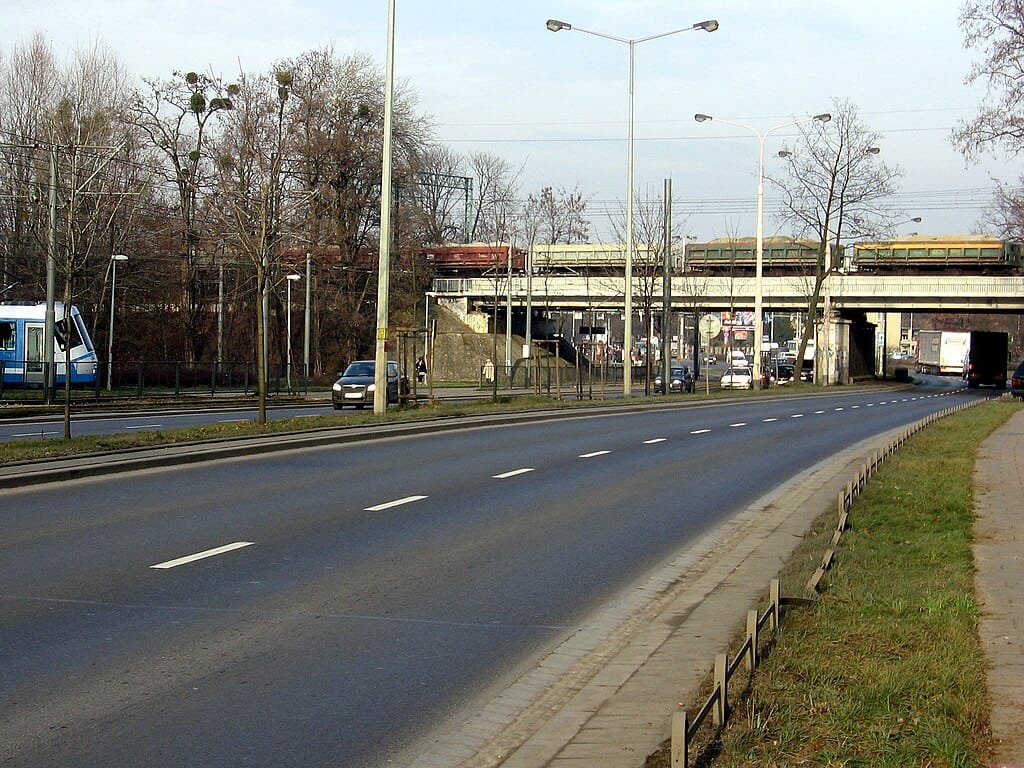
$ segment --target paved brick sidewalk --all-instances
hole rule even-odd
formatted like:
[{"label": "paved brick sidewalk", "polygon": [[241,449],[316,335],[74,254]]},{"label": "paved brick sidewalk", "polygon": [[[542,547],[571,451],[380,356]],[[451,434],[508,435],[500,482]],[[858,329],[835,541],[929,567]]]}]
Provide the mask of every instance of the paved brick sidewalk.
[{"label": "paved brick sidewalk", "polygon": [[975,470],[976,508],[974,555],[977,569],[976,586],[981,602],[980,637],[989,661],[988,684],[992,699],[991,725],[995,744],[994,766],[1024,766],[1024,412],[1019,412],[981,445]]}]

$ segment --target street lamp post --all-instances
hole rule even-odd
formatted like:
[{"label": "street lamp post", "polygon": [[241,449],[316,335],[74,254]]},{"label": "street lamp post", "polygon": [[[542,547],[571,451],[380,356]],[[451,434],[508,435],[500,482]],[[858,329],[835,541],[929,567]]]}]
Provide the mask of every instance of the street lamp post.
[{"label": "street lamp post", "polygon": [[115,307],[116,272],[118,262],[124,262],[128,260],[128,256],[123,254],[113,254],[111,258],[112,279],[111,286],[110,319],[108,331],[108,355],[107,390],[110,391],[112,387],[113,342]]},{"label": "street lamp post", "polygon": [[378,264],[377,311],[376,325],[374,391],[373,409],[375,414],[384,414],[387,407],[387,350],[390,268],[392,188],[392,134],[394,99],[395,0],[388,0],[384,92],[382,164]]},{"label": "street lamp post", "polygon": [[763,208],[764,186],[764,162],[765,140],[775,131],[813,121],[827,122],[831,120],[831,114],[824,113],[774,126],[762,132],[748,125],[699,113],[694,116],[697,123],[713,120],[751,132],[759,139],[759,148],[755,258],[755,286],[753,386],[758,389],[761,385],[761,365],[763,342]]},{"label": "street lamp post", "polygon": [[291,306],[291,290],[293,282],[303,279],[301,275],[293,273],[287,275],[286,302],[286,354],[287,358],[286,367],[286,382],[289,393],[291,393],[292,385],[292,353]]},{"label": "street lamp post", "polygon": [[307,251],[305,257],[305,286],[304,319],[303,346],[303,374],[307,388],[310,376],[310,348],[311,326],[311,309],[312,275],[311,254]]},{"label": "street lamp post", "polygon": [[627,182],[626,211],[626,234],[624,306],[623,397],[631,397],[631,379],[632,371],[630,354],[632,343],[632,270],[634,250],[633,233],[634,139],[634,72],[635,48],[637,44],[691,30],[717,31],[719,24],[717,20],[709,20],[697,23],[690,26],[642,38],[630,39],[584,29],[559,20],[549,19],[546,23],[547,29],[553,32],[572,30],[628,45],[629,51],[628,86]]}]

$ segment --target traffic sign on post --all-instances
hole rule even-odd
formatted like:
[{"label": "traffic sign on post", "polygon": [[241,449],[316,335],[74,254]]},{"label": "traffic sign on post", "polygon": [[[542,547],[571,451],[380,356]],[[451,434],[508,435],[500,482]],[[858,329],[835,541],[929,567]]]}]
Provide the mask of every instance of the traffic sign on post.
[{"label": "traffic sign on post", "polygon": [[722,323],[719,316],[712,314],[705,314],[700,319],[699,324],[699,328],[703,343],[707,343],[721,331]]}]

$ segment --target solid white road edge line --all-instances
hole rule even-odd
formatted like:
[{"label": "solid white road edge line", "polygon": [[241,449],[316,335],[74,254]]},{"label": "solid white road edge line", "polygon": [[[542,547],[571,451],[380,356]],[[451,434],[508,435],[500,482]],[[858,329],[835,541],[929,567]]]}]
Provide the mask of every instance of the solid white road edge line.
[{"label": "solid white road edge line", "polygon": [[242,541],[229,544],[172,560],[150,566],[151,569],[168,569],[238,549],[253,545],[256,542],[248,542]]}]

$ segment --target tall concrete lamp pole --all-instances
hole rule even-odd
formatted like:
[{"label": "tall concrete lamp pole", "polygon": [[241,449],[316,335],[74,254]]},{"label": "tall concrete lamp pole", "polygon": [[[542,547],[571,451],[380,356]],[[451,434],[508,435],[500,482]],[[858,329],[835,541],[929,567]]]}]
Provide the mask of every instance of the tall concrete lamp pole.
[{"label": "tall concrete lamp pole", "polygon": [[387,370],[388,304],[389,298],[390,224],[392,200],[392,139],[394,62],[395,0],[388,0],[388,7],[383,128],[382,178],[381,189],[378,270],[377,315],[375,355],[375,369],[374,414],[384,414],[387,406]]}]

